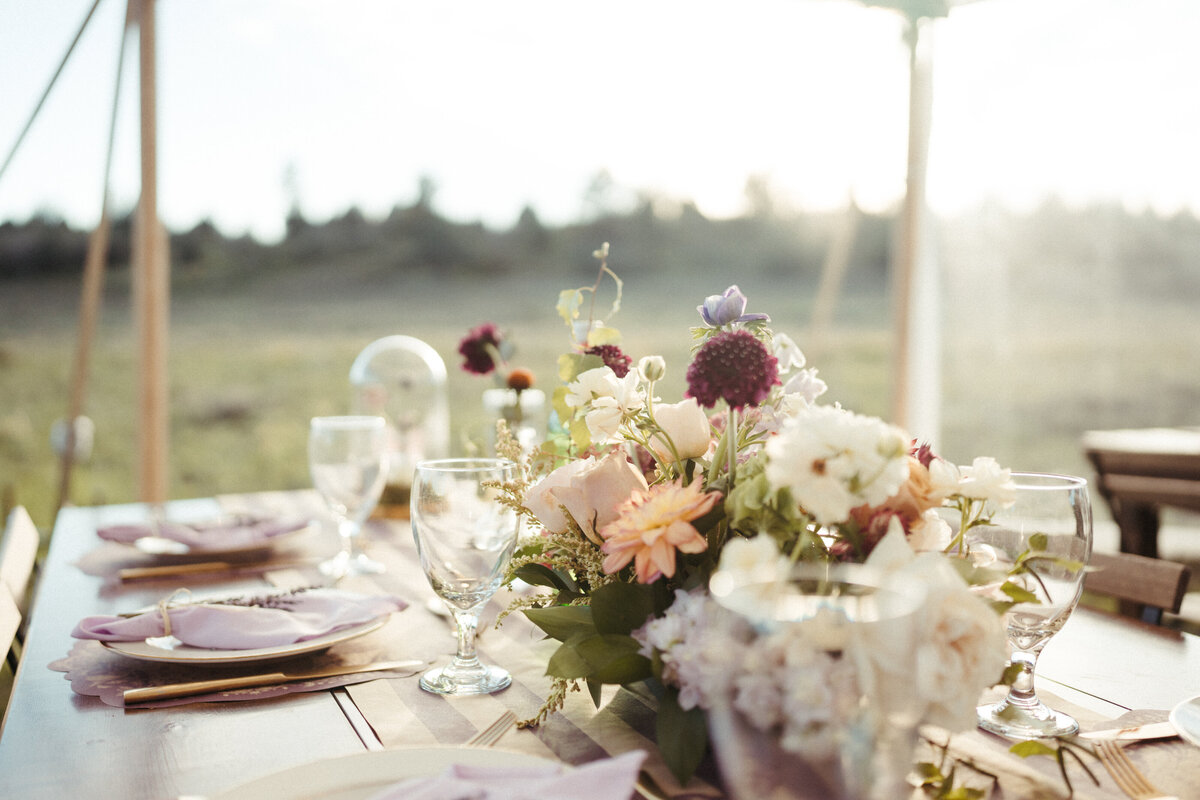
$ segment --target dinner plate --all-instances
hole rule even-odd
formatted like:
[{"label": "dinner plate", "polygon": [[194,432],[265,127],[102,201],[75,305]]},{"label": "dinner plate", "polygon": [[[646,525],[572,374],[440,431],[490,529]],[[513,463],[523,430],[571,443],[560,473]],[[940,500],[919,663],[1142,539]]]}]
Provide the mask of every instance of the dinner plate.
[{"label": "dinner plate", "polygon": [[214,558],[252,553],[270,549],[282,542],[314,529],[315,523],[310,523],[305,526],[267,538],[232,547],[222,547],[210,548],[193,546],[164,537],[147,536],[136,539],[130,545],[143,552],[152,555],[186,556],[208,558]]},{"label": "dinner plate", "polygon": [[214,796],[210,800],[359,800],[363,800],[403,780],[436,775],[452,765],[487,766],[531,766],[560,764],[555,760],[492,748],[445,747],[419,747],[372,751],[305,764],[256,779]]},{"label": "dinner plate", "polygon": [[1169,719],[1182,738],[1197,746],[1200,746],[1200,696],[1196,696],[1180,703],[1170,712]]},{"label": "dinner plate", "polygon": [[104,647],[116,653],[130,658],[148,661],[206,666],[253,663],[280,660],[324,649],[336,644],[368,634],[382,627],[390,617],[389,613],[372,620],[300,642],[275,647],[239,650],[225,650],[201,648],[185,645],[173,636],[152,637],[143,641],[127,642],[100,642]]}]

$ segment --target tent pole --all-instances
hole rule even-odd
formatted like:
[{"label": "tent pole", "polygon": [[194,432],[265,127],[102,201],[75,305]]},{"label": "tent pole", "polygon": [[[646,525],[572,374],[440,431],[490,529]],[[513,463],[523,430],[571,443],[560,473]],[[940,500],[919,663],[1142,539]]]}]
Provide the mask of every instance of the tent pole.
[{"label": "tent pole", "polygon": [[[924,257],[924,226],[926,214],[926,178],[928,163],[932,87],[930,58],[921,52],[921,31],[927,20],[909,17],[906,33],[910,62],[910,84],[906,190],[902,207],[893,280],[894,315],[892,422],[927,440],[937,437],[937,410],[925,407],[930,400],[930,389],[935,395],[938,387],[924,386],[925,381],[935,380],[939,371],[925,360],[938,357],[921,346],[923,337],[915,334],[914,325],[928,313],[930,267]],[[918,376],[918,371],[930,373]]]},{"label": "tent pole", "polygon": [[111,231],[111,218],[109,212],[109,190],[120,95],[123,81],[125,46],[136,0],[130,0],[119,42],[116,77],[111,112],[101,202],[101,216],[89,239],[82,285],[77,347],[72,369],[65,442],[62,458],[57,509],[60,509],[70,501],[71,474],[76,450],[76,422],[83,413],[85,403],[92,341],[98,318]]},{"label": "tent pole", "polygon": [[139,480],[141,500],[155,504],[165,502],[167,495],[167,330],[169,294],[169,270],[165,232],[160,227],[157,209],[156,66],[155,49],[155,0],[141,0],[139,19],[140,105],[141,127],[141,190],[133,250],[135,314],[139,341]]}]

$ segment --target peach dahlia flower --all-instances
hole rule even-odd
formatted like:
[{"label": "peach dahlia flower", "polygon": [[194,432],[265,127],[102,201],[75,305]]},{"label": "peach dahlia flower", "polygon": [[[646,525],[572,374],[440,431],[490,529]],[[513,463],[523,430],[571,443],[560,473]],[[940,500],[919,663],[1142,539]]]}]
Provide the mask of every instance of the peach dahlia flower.
[{"label": "peach dahlia flower", "polygon": [[638,583],[648,584],[665,574],[668,578],[675,574],[676,552],[699,553],[707,549],[707,541],[690,522],[707,513],[722,496],[718,493],[702,493],[700,481],[694,481],[686,487],[676,483],[659,484],[643,492],[634,492],[628,501],[621,506],[619,517],[599,531],[605,541],[601,549],[607,556],[602,567],[606,573],[613,574],[634,560]]}]

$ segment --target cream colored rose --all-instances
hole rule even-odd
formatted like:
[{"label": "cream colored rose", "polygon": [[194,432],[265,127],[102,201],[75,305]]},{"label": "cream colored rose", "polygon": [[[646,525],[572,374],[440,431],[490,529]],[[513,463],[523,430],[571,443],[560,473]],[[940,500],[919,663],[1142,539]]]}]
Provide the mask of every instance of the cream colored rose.
[{"label": "cream colored rose", "polygon": [[983,600],[972,592],[967,584],[941,553],[923,553],[903,571],[922,576],[928,593],[920,628],[922,640],[918,646],[915,682],[918,693],[928,704],[924,720],[952,732],[970,730],[976,726],[975,708],[981,693],[1000,679],[1008,659],[1008,645],[1002,618]]},{"label": "cream colored rose", "polygon": [[975,710],[980,694],[1000,679],[1008,658],[1008,648],[1002,616],[972,592],[969,585],[949,563],[949,556],[936,552],[914,554],[897,523],[890,527],[888,533],[867,559],[867,565],[903,579],[910,576],[925,588],[926,598],[918,618],[915,673],[911,676],[912,684],[925,708],[924,721],[952,731],[969,730],[976,725]]},{"label": "cream colored rose", "polygon": [[622,453],[612,453],[598,460],[594,457],[573,461],[551,473],[530,489],[524,503],[548,531],[558,533],[567,529],[568,521],[560,507],[564,507],[588,537],[598,540],[598,529],[618,518],[617,509],[635,490],[645,491],[648,487],[644,477]]},{"label": "cream colored rose", "polygon": [[669,460],[674,460],[676,454],[680,460],[699,457],[705,454],[710,446],[711,436],[711,428],[706,414],[695,398],[688,398],[678,403],[658,405],[654,406],[654,418],[674,446],[674,454],[664,435],[656,434],[650,441],[651,446],[660,457]]}]

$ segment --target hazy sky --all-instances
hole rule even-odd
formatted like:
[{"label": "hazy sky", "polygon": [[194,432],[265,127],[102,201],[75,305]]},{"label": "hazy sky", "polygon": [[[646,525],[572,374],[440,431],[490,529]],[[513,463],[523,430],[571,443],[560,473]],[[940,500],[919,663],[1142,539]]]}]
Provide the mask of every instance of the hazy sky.
[{"label": "hazy sky", "polygon": [[[290,199],[284,176],[291,166],[303,213],[317,221],[356,205],[373,215],[413,200],[420,175],[437,181],[436,207],[454,217],[508,226],[526,203],[550,223],[575,219],[591,177],[606,168],[619,186],[695,201],[712,216],[739,212],[747,175],[763,175],[792,204],[838,207],[851,192],[873,210],[895,203],[903,192],[908,76],[899,16],[847,0],[475,0],[159,0],[160,208],[167,226],[182,230],[207,217],[227,232],[278,237]],[[1024,205],[1054,192],[1070,201],[1114,200],[1167,212],[1200,208],[1200,95],[1193,84],[1200,73],[1200,4],[1194,0],[983,0],[957,9],[934,27],[935,97],[929,192],[935,210],[952,211],[993,196]],[[32,131],[0,184],[0,222],[51,209],[79,226],[92,225],[98,216],[108,124],[124,8],[124,0],[104,0]],[[5,157],[93,0],[0,0],[0,158]],[[136,47],[130,41],[113,179],[113,203],[127,209],[138,194]]]}]

